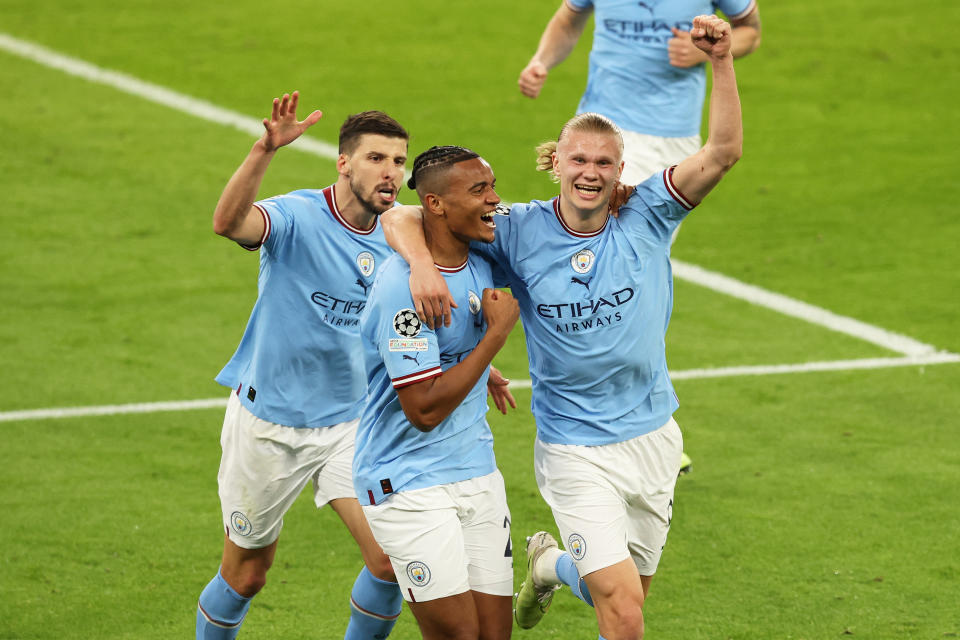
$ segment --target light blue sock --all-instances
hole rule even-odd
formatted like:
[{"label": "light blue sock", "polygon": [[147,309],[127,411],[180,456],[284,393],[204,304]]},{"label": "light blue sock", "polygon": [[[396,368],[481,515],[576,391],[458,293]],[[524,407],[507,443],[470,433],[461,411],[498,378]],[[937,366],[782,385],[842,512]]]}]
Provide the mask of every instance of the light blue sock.
[{"label": "light blue sock", "polygon": [[219,570],[216,576],[205,588],[199,597],[196,626],[196,640],[231,640],[236,637],[250,604],[251,598],[246,598],[238,594],[223,578]]},{"label": "light blue sock", "polygon": [[389,635],[402,609],[402,596],[397,583],[377,579],[364,565],[357,578],[351,592],[350,607],[351,611],[350,620],[344,638],[348,640],[382,640]]},{"label": "light blue sock", "polygon": [[573,594],[593,608],[594,604],[586,583],[582,579],[570,554],[565,552],[556,561],[555,569],[558,577],[562,582],[570,587]]}]

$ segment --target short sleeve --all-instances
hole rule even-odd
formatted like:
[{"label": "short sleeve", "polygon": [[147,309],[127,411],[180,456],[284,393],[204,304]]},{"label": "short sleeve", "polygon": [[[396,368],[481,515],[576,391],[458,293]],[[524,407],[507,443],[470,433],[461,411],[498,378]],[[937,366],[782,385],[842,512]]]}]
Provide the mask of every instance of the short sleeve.
[{"label": "short sleeve", "polygon": [[756,0],[714,0],[713,4],[723,12],[730,21],[735,20],[743,17],[749,14],[756,6]]},{"label": "short sleeve", "polygon": [[494,287],[505,287],[510,286],[511,276],[510,278],[509,259],[504,247],[509,246],[509,239],[512,228],[510,216],[497,214],[494,218],[497,226],[494,242],[486,243],[474,241],[470,244],[471,251],[475,252],[485,259],[490,266]]},{"label": "short sleeve", "polygon": [[628,228],[643,224],[640,220],[644,220],[646,229],[660,240],[669,239],[675,229],[695,206],[675,186],[672,178],[674,165],[660,172],[656,173],[639,185],[621,210],[620,222]]},{"label": "short sleeve", "polygon": [[262,246],[272,253],[277,253],[291,235],[294,224],[293,208],[290,195],[280,195],[253,203],[264,217],[265,227],[264,234],[258,246],[245,248],[256,249]]},{"label": "short sleeve", "polygon": [[374,318],[377,324],[374,331],[376,346],[394,388],[400,388],[441,375],[438,341],[435,332],[419,320],[408,287],[383,287],[384,298],[377,301],[377,314]]},{"label": "short sleeve", "polygon": [[593,9],[594,4],[593,0],[564,0],[565,4],[571,9],[576,12],[582,12],[587,11]]}]

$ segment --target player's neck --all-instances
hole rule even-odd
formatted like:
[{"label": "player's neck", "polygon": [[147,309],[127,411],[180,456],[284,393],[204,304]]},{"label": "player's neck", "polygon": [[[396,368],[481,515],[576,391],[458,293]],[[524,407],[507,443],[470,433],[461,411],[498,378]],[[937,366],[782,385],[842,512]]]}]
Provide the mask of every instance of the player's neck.
[{"label": "player's neck", "polygon": [[559,202],[559,215],[568,228],[578,233],[590,234],[600,230],[606,223],[609,216],[608,205],[606,201],[602,206],[591,209],[582,209],[575,206],[561,195]]},{"label": "player's neck", "polygon": [[365,206],[356,196],[350,187],[349,180],[340,179],[334,186],[335,201],[340,215],[351,225],[365,232],[374,226],[377,216]]},{"label": "player's neck", "polygon": [[436,265],[453,268],[461,266],[466,262],[469,252],[469,243],[454,236],[447,227],[424,224],[424,239]]}]

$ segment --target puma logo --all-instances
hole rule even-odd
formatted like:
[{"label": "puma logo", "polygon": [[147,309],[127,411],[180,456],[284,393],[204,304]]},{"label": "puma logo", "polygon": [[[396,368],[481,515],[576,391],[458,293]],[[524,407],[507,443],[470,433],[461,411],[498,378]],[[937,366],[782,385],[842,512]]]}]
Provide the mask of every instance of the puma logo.
[{"label": "puma logo", "polygon": [[358,278],[357,277],[356,284],[362,287],[364,292],[364,295],[366,295],[368,287],[368,286],[362,279]]},{"label": "puma logo", "polygon": [[583,281],[576,277],[571,277],[571,283],[579,284],[584,286],[589,293],[590,288],[589,286],[590,280]]},{"label": "puma logo", "polygon": [[418,366],[419,364],[419,360],[418,362],[419,354],[412,356],[404,354],[401,359],[414,361]]}]

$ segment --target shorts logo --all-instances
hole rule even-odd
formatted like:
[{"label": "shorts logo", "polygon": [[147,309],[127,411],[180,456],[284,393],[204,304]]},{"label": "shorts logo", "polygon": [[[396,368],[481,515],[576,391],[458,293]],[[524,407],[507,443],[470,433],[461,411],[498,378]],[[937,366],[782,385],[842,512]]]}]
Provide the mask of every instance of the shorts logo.
[{"label": "shorts logo", "polygon": [[393,328],[398,335],[403,338],[414,338],[420,333],[422,326],[416,312],[408,308],[400,310],[396,313],[393,319]]},{"label": "shorts logo", "polygon": [[231,516],[231,525],[235,532],[240,535],[245,537],[250,535],[253,531],[252,525],[249,519],[240,511],[235,511]]},{"label": "shorts logo", "polygon": [[475,315],[479,313],[481,309],[481,301],[479,296],[473,291],[469,289],[468,294],[468,304],[470,312]]},{"label": "shorts logo", "polygon": [[571,259],[571,265],[575,272],[582,274],[584,274],[590,271],[595,261],[595,255],[590,249],[585,249],[576,253]]},{"label": "shorts logo", "polygon": [[357,255],[356,261],[359,268],[364,277],[368,277],[373,273],[375,266],[375,259],[371,252],[364,251]]},{"label": "shorts logo", "polygon": [[415,561],[408,564],[406,569],[408,577],[413,584],[420,587],[425,586],[429,583],[431,577],[431,573],[427,565],[419,561]]},{"label": "shorts logo", "polygon": [[567,547],[574,559],[579,560],[583,559],[586,552],[586,544],[584,539],[581,535],[574,533],[569,536]]}]

